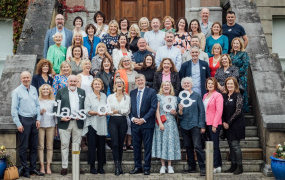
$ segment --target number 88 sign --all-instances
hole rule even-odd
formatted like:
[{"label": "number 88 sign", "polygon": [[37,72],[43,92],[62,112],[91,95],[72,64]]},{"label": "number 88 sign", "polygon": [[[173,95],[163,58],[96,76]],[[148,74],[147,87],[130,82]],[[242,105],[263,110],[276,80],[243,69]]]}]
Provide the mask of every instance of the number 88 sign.
[{"label": "number 88 sign", "polygon": [[[189,107],[193,104],[192,103],[196,101],[197,100],[192,100],[190,97],[190,92],[185,90],[183,92],[182,90],[179,94],[179,99],[180,97],[181,101],[180,103],[184,106],[182,107]],[[189,103],[187,104],[185,104],[186,99]],[[184,97],[184,94],[186,94],[186,97]]]}]

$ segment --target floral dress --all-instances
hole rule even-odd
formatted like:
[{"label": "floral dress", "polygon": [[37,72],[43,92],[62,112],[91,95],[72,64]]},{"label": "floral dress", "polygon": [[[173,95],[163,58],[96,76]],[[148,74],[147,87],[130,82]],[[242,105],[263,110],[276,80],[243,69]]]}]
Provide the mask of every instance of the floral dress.
[{"label": "floral dress", "polygon": [[59,89],[61,89],[67,86],[68,82],[67,84],[67,78],[69,78],[64,75],[56,75],[53,81],[53,86],[52,84],[53,88],[53,92],[55,97]]},{"label": "floral dress", "polygon": [[247,89],[248,88],[247,81],[247,74],[249,63],[249,58],[248,54],[244,51],[245,52],[238,51],[236,54],[232,53],[230,55],[231,61],[232,59],[232,64],[235,66],[239,69],[239,84],[244,88],[243,97],[243,106],[244,112],[249,112],[248,102],[248,98]]},{"label": "floral dress", "polygon": [[160,115],[166,115],[166,122],[163,124],[165,129],[162,132],[156,122],[153,138],[152,149],[152,157],[159,158],[167,160],[180,160],[181,158],[181,150],[180,145],[179,134],[178,130],[175,116],[167,112],[165,112],[163,106],[166,104],[172,104],[174,109],[176,110],[177,106],[177,97],[173,96],[169,96],[159,95],[158,93],[157,97],[160,104]]},{"label": "floral dress", "polygon": [[176,32],[175,36],[174,43],[173,45],[181,50],[181,54],[182,54],[187,51],[190,50],[190,43],[191,37],[189,33],[187,32],[185,32],[185,33],[181,35],[182,34],[177,34]]}]

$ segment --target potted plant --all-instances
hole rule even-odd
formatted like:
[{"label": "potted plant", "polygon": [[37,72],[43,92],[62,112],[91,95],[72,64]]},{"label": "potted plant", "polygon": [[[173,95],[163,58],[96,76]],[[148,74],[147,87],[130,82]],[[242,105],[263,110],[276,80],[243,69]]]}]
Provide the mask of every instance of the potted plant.
[{"label": "potted plant", "polygon": [[7,166],[7,164],[11,164],[11,156],[8,154],[7,154],[5,146],[1,145],[3,146],[0,146],[0,179],[2,179],[4,175],[4,172]]},{"label": "potted plant", "polygon": [[279,144],[276,147],[276,152],[270,157],[271,159],[271,165],[272,171],[276,179],[277,180],[285,180],[285,141],[283,147],[281,146],[283,145]]}]

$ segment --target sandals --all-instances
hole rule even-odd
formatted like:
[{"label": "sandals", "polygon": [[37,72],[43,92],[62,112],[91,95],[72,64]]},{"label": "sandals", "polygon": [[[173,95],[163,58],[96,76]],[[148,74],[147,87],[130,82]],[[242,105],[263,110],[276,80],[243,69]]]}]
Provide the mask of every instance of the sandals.
[{"label": "sandals", "polygon": [[126,145],[124,143],[123,147],[123,151],[126,151],[127,149]]},{"label": "sandals", "polygon": [[133,150],[133,145],[131,144],[127,146],[127,149]]}]

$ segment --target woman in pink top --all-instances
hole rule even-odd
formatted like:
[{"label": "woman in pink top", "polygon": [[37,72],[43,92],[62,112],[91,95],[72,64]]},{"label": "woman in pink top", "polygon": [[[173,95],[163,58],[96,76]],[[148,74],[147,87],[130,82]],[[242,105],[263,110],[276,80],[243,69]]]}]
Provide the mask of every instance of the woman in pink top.
[{"label": "woman in pink top", "polygon": [[217,87],[217,80],[213,77],[209,77],[206,81],[206,88],[209,92],[205,94],[203,98],[203,103],[205,108],[206,118],[206,132],[208,137],[210,141],[213,141],[214,145],[214,173],[218,173],[221,172],[221,168],[222,164],[221,155],[219,145],[219,136],[220,130],[222,127],[222,123],[223,103],[223,98],[221,94],[216,91]]},{"label": "woman in pink top", "polygon": [[214,54],[214,56],[210,58],[209,59],[209,66],[211,74],[211,77],[214,77],[217,69],[220,67],[220,61],[222,53],[222,48],[220,44],[217,43],[213,45],[212,52],[210,53]]}]

